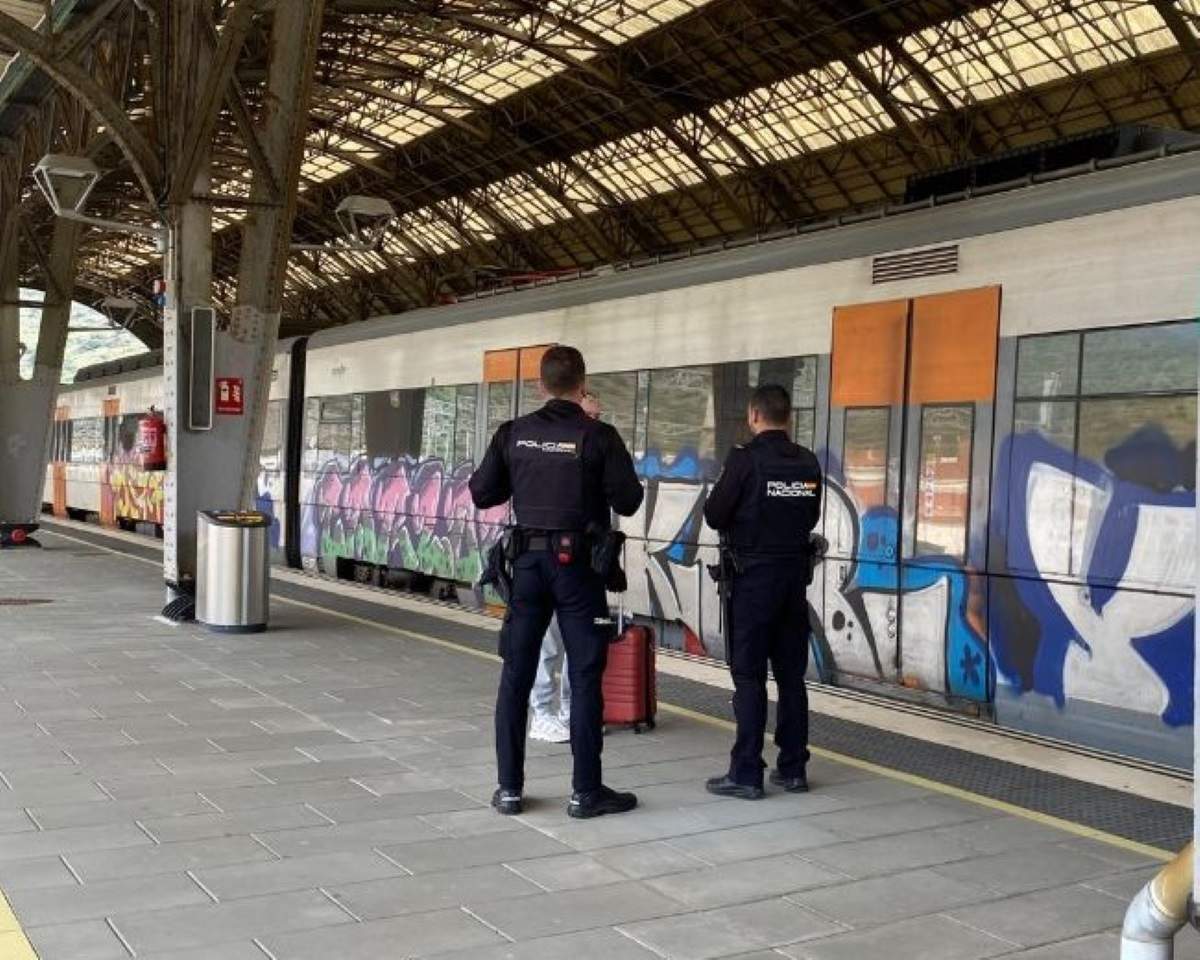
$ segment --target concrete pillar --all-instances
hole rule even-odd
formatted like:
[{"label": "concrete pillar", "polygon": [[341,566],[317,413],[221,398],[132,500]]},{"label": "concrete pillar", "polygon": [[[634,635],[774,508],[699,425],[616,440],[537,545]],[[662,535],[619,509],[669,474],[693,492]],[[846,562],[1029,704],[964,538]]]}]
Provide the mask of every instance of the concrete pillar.
[{"label": "concrete pillar", "polygon": [[[242,413],[215,415],[213,430],[195,433],[186,429],[188,353],[184,338],[192,307],[211,303],[211,226],[197,204],[187,203],[171,210],[172,246],[164,331],[168,425],[171,446],[165,499],[164,566],[168,604],[191,590],[196,564],[196,512],[203,509],[247,508],[252,505],[279,323],[283,284],[295,211],[298,180],[324,0],[276,5],[273,16],[268,87],[256,134],[271,171],[256,171],[251,190],[251,204],[244,225],[236,304],[230,317],[222,319],[216,343],[214,376],[239,382],[242,393]],[[186,42],[189,11],[198,12],[204,0],[173,0],[171,7],[177,33],[176,51]],[[185,71],[174,88],[182,97],[187,84],[197,85],[205,70]]]},{"label": "concrete pillar", "polygon": [[[19,338],[19,306],[0,307],[0,524],[29,524],[38,522],[43,495],[50,437],[72,306],[70,292],[74,287],[81,225],[63,220],[57,220],[45,270],[45,296],[32,380],[24,381],[20,378],[16,344]],[[17,223],[16,215],[11,215],[4,227],[0,245],[0,294],[9,305],[19,299]]]}]

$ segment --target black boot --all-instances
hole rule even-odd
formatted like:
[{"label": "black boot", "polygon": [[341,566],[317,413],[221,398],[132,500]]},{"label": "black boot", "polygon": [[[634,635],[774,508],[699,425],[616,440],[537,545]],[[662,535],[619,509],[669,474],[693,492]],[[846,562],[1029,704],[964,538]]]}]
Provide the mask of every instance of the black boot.
[{"label": "black boot", "polygon": [[575,793],[570,800],[567,811],[572,818],[585,819],[611,814],[628,812],[637,806],[637,798],[633,793],[619,792],[602,785],[599,789],[586,793]]},{"label": "black boot", "polygon": [[712,778],[706,781],[706,790],[710,793],[724,797],[752,800],[762,799],[765,795],[763,788],[759,786],[738,783],[725,774],[724,776]]},{"label": "black boot", "polygon": [[773,770],[770,776],[770,782],[775,785],[781,786],[786,792],[793,793],[801,793],[808,792],[809,788],[806,776],[804,772],[794,776],[786,776],[777,770]]},{"label": "black boot", "polygon": [[517,815],[521,813],[523,808],[523,800],[521,792],[498,788],[493,794],[491,805],[500,813],[506,815]]}]

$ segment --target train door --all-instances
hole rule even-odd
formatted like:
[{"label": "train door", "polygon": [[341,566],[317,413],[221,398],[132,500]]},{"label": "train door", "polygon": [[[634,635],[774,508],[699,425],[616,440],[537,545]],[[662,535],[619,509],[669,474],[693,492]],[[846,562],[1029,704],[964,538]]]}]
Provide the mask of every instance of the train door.
[{"label": "train door", "polygon": [[54,421],[53,446],[51,457],[52,498],[51,500],[53,515],[59,518],[66,518],[68,514],[67,466],[70,459],[71,441],[71,432],[70,407],[60,406],[55,409]]},{"label": "train door", "polygon": [[485,415],[482,419],[485,434],[479,449],[484,449],[499,425],[505,421],[536,409],[546,401],[540,390],[540,361],[549,345],[487,351],[484,356]]},{"label": "train door", "polygon": [[834,313],[829,438],[829,486],[823,523],[831,550],[823,571],[822,626],[835,672],[973,700],[986,700],[989,694],[984,569],[1000,295],[997,287],[916,298],[838,308]]}]

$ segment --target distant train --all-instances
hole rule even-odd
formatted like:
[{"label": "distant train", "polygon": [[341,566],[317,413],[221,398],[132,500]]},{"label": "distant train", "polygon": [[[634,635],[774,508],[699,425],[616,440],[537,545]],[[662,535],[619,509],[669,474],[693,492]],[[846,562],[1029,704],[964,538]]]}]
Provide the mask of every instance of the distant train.
[{"label": "distant train", "polygon": [[[472,582],[506,515],[472,507],[465,481],[496,425],[541,403],[535,373],[544,344],[569,341],[584,350],[590,384],[632,451],[648,490],[643,510],[627,521],[628,610],[657,621],[663,644],[699,656],[722,656],[717,598],[704,571],[716,544],[700,518],[705,493],[730,445],[742,439],[747,394],[758,382],[782,382],[793,392],[795,437],[820,452],[829,480],[822,525],[832,548],[811,591],[813,672],[827,682],[887,691],[976,711],[998,722],[1181,767],[1190,765],[1194,604],[1200,201],[1200,152],[1183,152],[975,196],[950,198],[796,231],[794,236],[338,328],[280,346],[262,453],[259,504],[272,513],[278,562],[349,577],[452,591]],[[63,392],[46,497],[56,513],[92,514],[108,524],[161,524],[163,473],[148,468],[155,434],[139,422],[160,400],[161,374],[146,369],[79,383]]]}]

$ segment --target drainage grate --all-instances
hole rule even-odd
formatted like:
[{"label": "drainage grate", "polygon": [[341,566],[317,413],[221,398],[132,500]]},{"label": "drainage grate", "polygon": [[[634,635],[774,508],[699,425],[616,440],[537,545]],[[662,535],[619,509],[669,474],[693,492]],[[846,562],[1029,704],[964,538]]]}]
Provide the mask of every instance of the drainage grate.
[{"label": "drainage grate", "polygon": [[26,606],[48,604],[54,602],[50,599],[30,598],[0,598],[0,607],[5,606]]},{"label": "drainage grate", "polygon": [[883,255],[874,258],[872,265],[872,284],[878,284],[907,279],[954,273],[958,272],[958,256],[959,250],[957,244],[893,254]]}]

